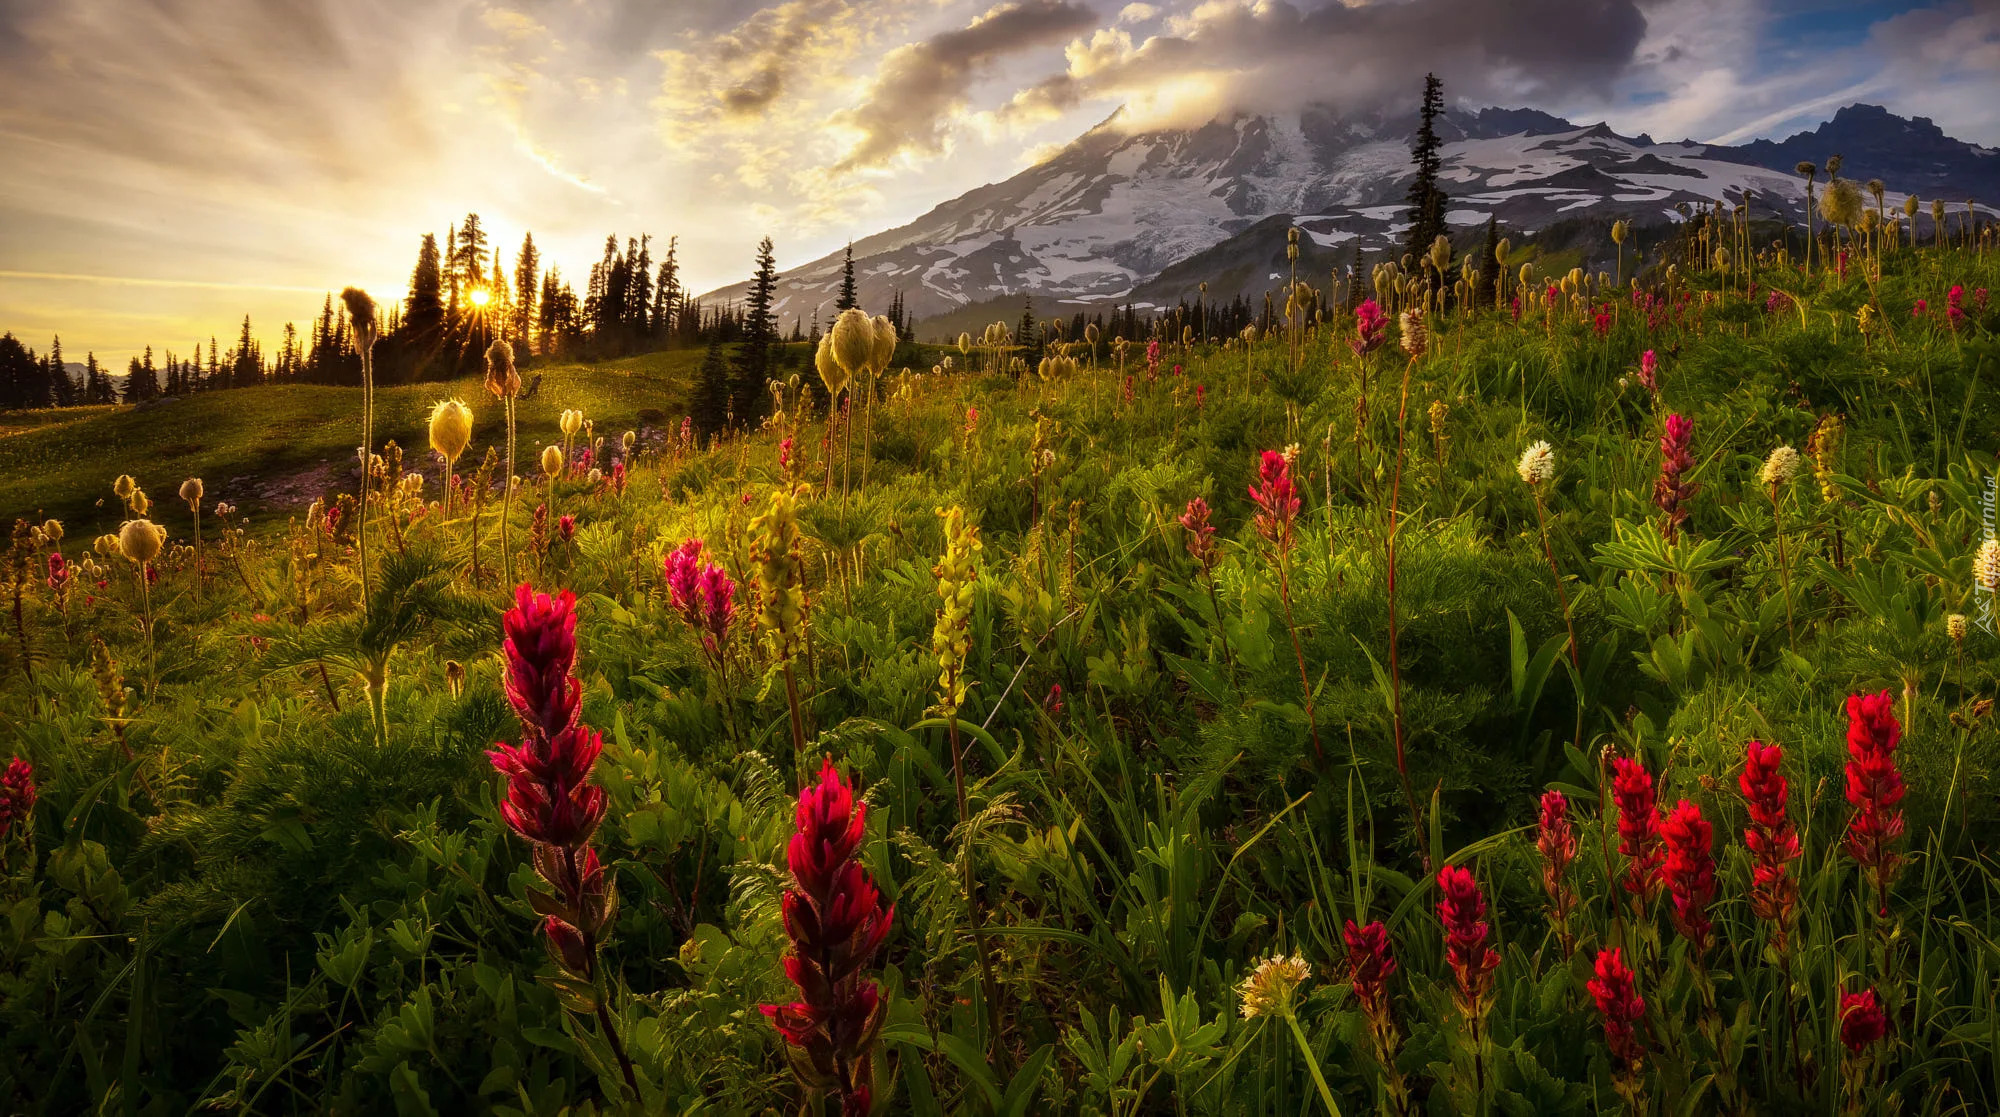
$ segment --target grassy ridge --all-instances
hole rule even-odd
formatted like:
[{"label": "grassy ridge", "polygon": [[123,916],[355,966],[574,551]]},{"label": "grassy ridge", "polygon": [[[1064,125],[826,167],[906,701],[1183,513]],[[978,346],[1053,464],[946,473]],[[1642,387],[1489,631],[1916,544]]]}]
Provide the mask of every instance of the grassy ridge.
[{"label": "grassy ridge", "polygon": [[[230,501],[249,513],[294,513],[318,495],[315,472],[324,473],[327,488],[350,488],[360,388],[288,384],[198,394],[147,407],[100,407],[0,416],[0,511],[7,516],[53,516],[82,531],[112,530],[123,516],[102,506],[117,475],[127,472],[162,505],[184,477],[202,477],[210,500]],[[642,425],[641,412],[657,412],[677,423],[702,352],[668,351],[594,365],[555,365],[530,371],[543,377],[537,396],[517,409],[523,430],[548,431],[563,409],[583,409],[609,438]],[[469,402],[477,416],[475,440],[482,447],[505,435],[503,414],[475,376],[454,381],[388,386],[378,389],[377,406],[383,439],[400,442],[413,468],[419,450],[427,460],[425,423],[432,402],[453,396]],[[286,487],[280,500],[264,495],[277,482],[298,476],[307,491]],[[541,443],[529,440],[521,448],[524,464]]]}]

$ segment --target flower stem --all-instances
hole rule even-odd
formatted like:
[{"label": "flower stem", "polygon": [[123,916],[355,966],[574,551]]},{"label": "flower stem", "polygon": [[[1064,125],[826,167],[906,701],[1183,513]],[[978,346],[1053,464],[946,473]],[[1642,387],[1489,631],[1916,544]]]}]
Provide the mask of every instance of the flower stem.
[{"label": "flower stem", "polygon": [[1305,1057],[1307,1065],[1322,1101],[1331,1117],[1341,1117],[1339,1108],[1324,1078],[1317,1059],[1295,1017],[1287,1012],[1284,1016],[1297,1045]]}]

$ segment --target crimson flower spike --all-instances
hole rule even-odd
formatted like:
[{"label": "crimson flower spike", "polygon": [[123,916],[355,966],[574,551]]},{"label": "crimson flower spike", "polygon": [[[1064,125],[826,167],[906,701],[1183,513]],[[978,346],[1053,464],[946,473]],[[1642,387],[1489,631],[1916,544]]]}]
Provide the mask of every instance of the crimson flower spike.
[{"label": "crimson flower spike", "polygon": [[1900,804],[1906,790],[1893,756],[1900,741],[1901,727],[1894,714],[1891,693],[1886,689],[1878,694],[1850,696],[1847,700],[1849,727],[1847,734],[1846,797],[1854,809],[1845,838],[1845,850],[1855,862],[1874,877],[1879,914],[1886,914],[1890,884],[1901,859],[1892,846],[1905,830]]},{"label": "crimson flower spike", "polygon": [[37,790],[32,766],[23,758],[17,756],[11,759],[0,776],[0,839],[4,839],[16,823],[30,815],[36,802]]},{"label": "crimson flower spike", "polygon": [[1248,494],[1257,505],[1256,526],[1265,539],[1281,551],[1288,551],[1292,542],[1292,525],[1302,506],[1296,485],[1291,476],[1291,462],[1283,452],[1267,449],[1261,453],[1259,468],[1259,482],[1248,487]]},{"label": "crimson flower spike", "polygon": [[637,1080],[603,1003],[597,954],[617,910],[616,896],[598,856],[588,843],[605,816],[607,793],[588,779],[602,748],[601,736],[580,722],[580,685],[573,672],[577,653],[575,599],[569,590],[552,597],[523,584],[516,589],[516,604],[503,618],[506,693],[522,723],[521,743],[497,742],[488,757],[509,782],[499,810],[507,825],[531,844],[533,865],[554,894],[530,892],[530,902],[543,917],[544,946],[564,977],[553,984],[566,1008],[582,1013],[595,1012],[630,1088],[637,1097]]},{"label": "crimson flower spike", "polygon": [[1749,902],[1753,914],[1772,924],[1772,946],[1781,954],[1786,948],[1799,894],[1798,884],[1791,874],[1791,863],[1801,855],[1800,839],[1787,814],[1788,784],[1781,770],[1783,750],[1752,739],[1746,747],[1745,767],[1738,784],[1749,806],[1750,826],[1744,830],[1744,841],[1752,859],[1752,881]]},{"label": "crimson flower spike", "polygon": [[783,894],[784,927],[793,947],[784,960],[786,974],[799,989],[800,999],[790,1004],[759,1006],[785,1040],[788,1062],[803,1086],[811,1093],[839,1097],[844,1117],[864,1117],[872,1104],[873,1049],[885,1019],[886,1000],[866,969],[890,932],[894,905],[885,908],[874,883],[856,858],[865,830],[866,805],[855,801],[852,788],[828,758],[824,760],[818,783],[800,792],[794,833],[786,852],[794,886]]},{"label": "crimson flower spike", "polygon": [[1652,776],[1639,760],[1619,757],[1613,761],[1614,772],[1612,794],[1619,811],[1619,853],[1628,859],[1623,886],[1644,906],[1657,896],[1660,883],[1659,872],[1664,856]]},{"label": "crimson flower spike", "polygon": [[1672,917],[1677,930],[1692,946],[1698,959],[1707,952],[1713,925],[1708,916],[1708,907],[1717,890],[1712,851],[1712,826],[1703,817],[1698,805],[1684,799],[1679,801],[1662,826],[1667,853],[1662,871],[1672,903]]},{"label": "crimson flower spike", "polygon": [[1586,985],[1602,1017],[1607,1046],[1620,1066],[1621,1076],[1636,1075],[1644,1060],[1644,1048],[1634,1026],[1644,1019],[1645,1001],[1637,992],[1634,973],[1623,961],[1621,948],[1612,948],[1598,953],[1594,965],[1595,977]]},{"label": "crimson flower spike", "polygon": [[1692,421],[1677,413],[1667,416],[1664,433],[1660,440],[1661,472],[1654,486],[1654,502],[1666,515],[1664,535],[1669,542],[1675,540],[1690,515],[1687,504],[1698,488],[1683,477],[1695,465],[1690,450],[1693,431]]},{"label": "crimson flower spike", "polygon": [[1446,939],[1446,959],[1455,976],[1460,1010],[1475,1027],[1484,1016],[1490,1000],[1494,974],[1501,960],[1497,951],[1486,945],[1489,928],[1485,921],[1486,901],[1472,874],[1462,867],[1447,865],[1439,871],[1437,880],[1442,896],[1438,908]]},{"label": "crimson flower spike", "polygon": [[1570,943],[1567,921],[1577,902],[1575,892],[1567,879],[1568,869],[1577,854],[1577,837],[1569,815],[1569,803],[1562,792],[1552,789],[1541,795],[1536,844],[1542,861],[1544,890],[1549,900],[1551,915],[1568,950]]}]

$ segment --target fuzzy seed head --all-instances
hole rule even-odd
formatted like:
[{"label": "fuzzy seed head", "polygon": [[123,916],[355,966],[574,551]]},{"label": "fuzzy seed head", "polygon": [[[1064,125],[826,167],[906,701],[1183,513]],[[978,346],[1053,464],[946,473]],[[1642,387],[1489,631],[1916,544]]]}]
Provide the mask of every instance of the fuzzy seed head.
[{"label": "fuzzy seed head", "polygon": [[565,409],[559,415],[559,428],[565,438],[574,438],[582,430],[584,418],[582,411],[571,409]]},{"label": "fuzzy seed head", "polygon": [[180,499],[191,505],[198,505],[203,498],[204,492],[202,479],[198,478],[188,478],[183,482],[178,491]]},{"label": "fuzzy seed head", "polygon": [[454,463],[468,447],[473,432],[473,414],[467,405],[455,397],[435,403],[428,418],[428,433],[430,446],[449,463]]},{"label": "fuzzy seed head", "polygon": [[872,374],[879,375],[885,372],[893,358],[898,341],[898,335],[894,324],[885,316],[877,316],[872,320],[874,344],[871,365]]},{"label": "fuzzy seed head", "polygon": [[850,308],[839,314],[828,336],[831,343],[831,356],[849,379],[864,372],[872,364],[875,347],[875,331],[873,321],[859,308]]},{"label": "fuzzy seed head", "polygon": [[497,398],[519,397],[521,389],[521,381],[515,363],[513,348],[505,339],[496,339],[486,352],[486,365],[485,388]]},{"label": "fuzzy seed head", "polygon": [[545,475],[552,479],[559,476],[563,472],[565,464],[564,454],[560,446],[551,445],[544,448],[541,455],[540,464]]},{"label": "fuzzy seed head", "polygon": [[152,561],[158,556],[166,541],[166,531],[145,518],[125,521],[117,537],[117,548],[124,558],[136,564],[143,565]]}]

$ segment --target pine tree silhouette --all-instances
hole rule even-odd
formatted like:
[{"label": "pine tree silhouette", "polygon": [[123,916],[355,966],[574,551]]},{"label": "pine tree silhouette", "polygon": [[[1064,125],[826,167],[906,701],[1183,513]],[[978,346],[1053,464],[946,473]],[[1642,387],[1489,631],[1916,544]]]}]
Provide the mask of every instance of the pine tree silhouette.
[{"label": "pine tree silhouette", "polygon": [[1408,191],[1410,225],[1404,250],[1416,260],[1422,260],[1437,237],[1446,233],[1444,216],[1447,199],[1437,182],[1441,168],[1440,141],[1435,128],[1436,121],[1443,111],[1442,81],[1434,74],[1427,74],[1418,130],[1412,156],[1416,176]]},{"label": "pine tree silhouette", "polygon": [[854,272],[852,243],[847,245],[843,267],[843,279],[835,305],[838,312],[859,306]]},{"label": "pine tree silhouette", "polygon": [[691,415],[696,432],[704,442],[729,424],[730,416],[729,368],[723,353],[720,336],[712,336],[696,378],[690,403]]},{"label": "pine tree silhouette", "polygon": [[777,275],[771,239],[767,235],[759,244],[750,292],[746,302],[741,344],[737,350],[730,380],[730,395],[734,424],[748,430],[761,417],[769,371],[770,346],[775,334],[775,324],[771,312]]}]

